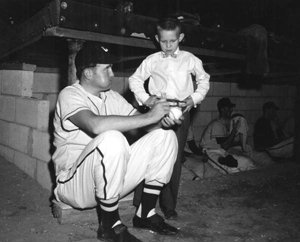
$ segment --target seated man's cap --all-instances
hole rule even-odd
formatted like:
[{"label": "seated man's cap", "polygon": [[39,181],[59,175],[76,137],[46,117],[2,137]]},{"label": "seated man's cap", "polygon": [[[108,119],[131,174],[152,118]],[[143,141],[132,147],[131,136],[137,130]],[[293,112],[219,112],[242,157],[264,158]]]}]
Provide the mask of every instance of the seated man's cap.
[{"label": "seated man's cap", "polygon": [[109,53],[108,49],[104,47],[99,44],[86,44],[77,54],[75,58],[75,66],[77,70],[91,67],[95,67],[98,64],[112,64],[118,61],[117,57]]},{"label": "seated man's cap", "polygon": [[237,105],[233,103],[232,103],[229,98],[221,98],[218,102],[217,104],[218,108],[219,109],[225,107],[231,107],[229,108],[234,107]]},{"label": "seated man's cap", "polygon": [[279,107],[275,105],[275,103],[271,101],[270,102],[266,102],[263,106],[263,111],[266,111],[264,110],[274,108],[275,110],[279,110]]}]

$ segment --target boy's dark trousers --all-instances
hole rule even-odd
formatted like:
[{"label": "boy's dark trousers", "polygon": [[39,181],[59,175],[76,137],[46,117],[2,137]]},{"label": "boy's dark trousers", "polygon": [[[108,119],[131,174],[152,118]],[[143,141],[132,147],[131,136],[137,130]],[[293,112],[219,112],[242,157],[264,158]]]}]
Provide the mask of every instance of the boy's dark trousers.
[{"label": "boy's dark trousers", "polygon": [[[180,181],[181,174],[182,162],[184,158],[184,149],[186,142],[188,134],[190,122],[190,115],[187,111],[184,115],[184,119],[181,124],[176,126],[174,130],[176,134],[178,142],[178,153],[176,161],[174,165],[173,172],[169,183],[165,185],[161,193],[159,202],[162,210],[165,211],[175,209],[177,204],[177,198],[179,189]],[[143,183],[140,183],[135,190],[134,194],[133,203],[134,206],[138,207],[140,203],[143,190]]]},{"label": "boy's dark trousers", "polygon": [[176,209],[178,193],[179,189],[181,173],[182,163],[184,159],[184,149],[185,147],[188,134],[190,122],[190,114],[191,113],[188,112],[184,113],[184,119],[181,124],[182,125],[177,125],[174,130],[176,134],[178,142],[178,153],[176,161],[174,165],[173,172],[169,183],[165,185],[162,191],[161,191],[159,203],[160,203],[160,207],[163,211],[174,210]]}]

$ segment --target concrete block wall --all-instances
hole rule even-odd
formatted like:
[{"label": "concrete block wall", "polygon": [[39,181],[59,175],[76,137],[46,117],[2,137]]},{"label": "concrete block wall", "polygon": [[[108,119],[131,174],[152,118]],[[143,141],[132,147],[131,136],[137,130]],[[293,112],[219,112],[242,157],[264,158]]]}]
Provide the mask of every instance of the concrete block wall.
[{"label": "concrete block wall", "polygon": [[0,70],[0,129],[1,133],[0,138],[0,155],[16,165],[39,183],[46,189],[51,190],[52,186],[52,181],[49,169],[44,170],[39,167],[43,167],[51,161],[50,148],[51,146],[49,136],[49,100],[40,100],[34,97],[34,73],[37,66],[31,65],[18,65],[18,69]]},{"label": "concrete block wall", "polygon": [[[0,155],[17,166],[33,178],[42,186],[52,192],[54,177],[53,164],[51,158],[53,150],[52,142],[53,136],[52,120],[58,93],[62,89],[65,82],[62,76],[57,70],[47,69],[25,64],[20,69],[0,70]],[[247,118],[250,128],[250,141],[254,123],[261,114],[261,107],[265,101],[273,100],[280,108],[279,115],[283,118],[287,117],[292,111],[296,94],[296,87],[290,86],[265,85],[258,89],[247,89],[241,88],[237,83],[225,83],[213,81],[210,89],[204,101],[195,109],[192,125],[196,142],[199,142],[202,132],[211,119],[218,116],[217,105],[217,101],[222,97],[230,97],[232,102],[236,103],[236,112],[240,112]],[[128,96],[128,77],[124,77],[119,74],[113,80],[112,89],[118,91],[121,95]]]}]

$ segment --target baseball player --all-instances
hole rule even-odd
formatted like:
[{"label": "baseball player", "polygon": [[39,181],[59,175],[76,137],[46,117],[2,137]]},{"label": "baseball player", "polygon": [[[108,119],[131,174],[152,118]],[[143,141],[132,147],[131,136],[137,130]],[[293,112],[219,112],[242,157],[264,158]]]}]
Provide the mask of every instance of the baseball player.
[{"label": "baseball player", "polygon": [[[170,110],[168,102],[164,99],[159,100],[147,113],[141,114],[118,93],[111,90],[112,64],[117,60],[105,48],[92,44],[87,44],[83,49],[79,51],[75,59],[78,81],[74,84],[65,88],[60,92],[57,103],[54,120],[54,144],[56,148],[53,159],[55,165],[57,185],[54,192],[57,200],[70,205],[75,208],[81,209],[100,206],[101,216],[101,223],[97,232],[98,239],[105,241],[135,242],[141,241],[128,232],[127,228],[121,221],[118,210],[118,204],[120,199],[128,194],[140,183],[144,181],[142,199],[133,219],[133,226],[138,228],[149,229],[157,233],[165,235],[175,235],[179,230],[163,221],[165,220],[155,212],[157,200],[163,185],[169,182],[178,150],[178,145],[175,133],[168,128],[181,121],[174,121],[167,116]],[[130,146],[122,133],[139,128],[147,128],[148,133]]]},{"label": "baseball player", "polygon": [[251,158],[247,154],[242,151],[241,142],[234,140],[240,131],[241,132],[239,119],[236,121],[231,118],[232,111],[236,104],[232,103],[229,98],[221,98],[217,104],[219,113],[219,117],[214,119],[208,124],[203,133],[201,140],[200,145],[203,149],[204,153],[206,153],[208,157],[208,161],[214,168],[218,169],[221,173],[225,174],[232,173],[254,169],[256,168]]}]

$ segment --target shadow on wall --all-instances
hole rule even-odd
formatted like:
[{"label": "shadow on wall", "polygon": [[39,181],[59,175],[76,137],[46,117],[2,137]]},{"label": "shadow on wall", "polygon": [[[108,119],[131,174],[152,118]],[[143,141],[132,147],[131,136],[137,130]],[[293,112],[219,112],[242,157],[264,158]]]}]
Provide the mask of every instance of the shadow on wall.
[{"label": "shadow on wall", "polygon": [[[51,156],[52,156],[55,150],[55,147],[53,143],[54,139],[54,126],[53,122],[55,111],[54,109],[49,115],[49,127],[48,131],[50,135],[50,152]],[[49,163],[48,162],[48,167],[51,179],[52,185],[51,191],[51,195],[50,195],[49,199],[50,203],[55,197],[54,194],[54,190],[56,186],[56,180],[54,163],[52,159],[51,159]]]}]

